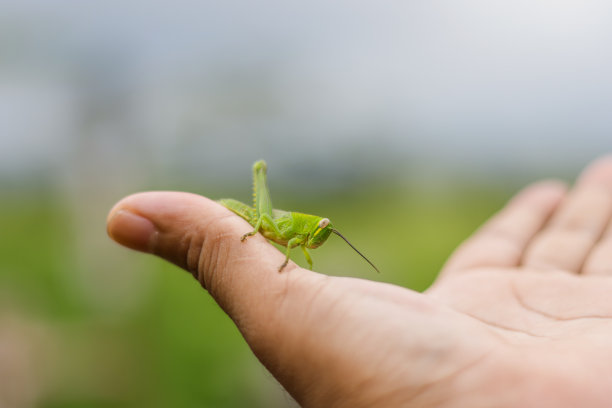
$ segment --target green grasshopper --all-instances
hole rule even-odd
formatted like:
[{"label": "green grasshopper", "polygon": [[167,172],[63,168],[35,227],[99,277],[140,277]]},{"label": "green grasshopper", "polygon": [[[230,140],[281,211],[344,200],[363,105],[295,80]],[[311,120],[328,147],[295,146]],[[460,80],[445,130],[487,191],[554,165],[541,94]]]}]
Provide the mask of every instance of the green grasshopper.
[{"label": "green grasshopper", "polygon": [[328,218],[295,212],[273,209],[267,182],[267,165],[265,161],[261,160],[254,163],[253,167],[254,207],[233,199],[222,199],[217,201],[251,224],[255,228],[251,232],[244,234],[241,238],[241,242],[259,232],[267,239],[283,246],[287,247],[285,260],[279,268],[279,273],[287,266],[291,249],[300,246],[311,270],[312,270],[312,259],[307,248],[315,249],[325,243],[332,232],[339,236],[373,267],[379,273],[375,265],[360,252],[339,232],[333,226]]}]

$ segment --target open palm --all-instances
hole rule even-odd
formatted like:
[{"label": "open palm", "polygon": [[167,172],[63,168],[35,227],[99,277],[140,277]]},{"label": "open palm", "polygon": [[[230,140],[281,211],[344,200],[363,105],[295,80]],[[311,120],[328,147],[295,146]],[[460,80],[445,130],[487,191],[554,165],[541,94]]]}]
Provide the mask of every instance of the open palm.
[{"label": "open palm", "polygon": [[290,264],[281,275],[276,271],[284,256],[259,235],[242,244],[238,238],[251,228],[246,222],[208,199],[185,193],[154,192],[132,195],[119,202],[109,214],[108,231],[115,240],[134,249],[154,253],[190,271],[235,322],[256,355],[303,406],[508,407],[611,406],[612,397],[612,289],[612,158],[599,160],[584,173],[570,193],[560,183],[546,182],[528,187],[456,251],[432,287],[422,294],[391,285],[350,278],[327,277]]}]

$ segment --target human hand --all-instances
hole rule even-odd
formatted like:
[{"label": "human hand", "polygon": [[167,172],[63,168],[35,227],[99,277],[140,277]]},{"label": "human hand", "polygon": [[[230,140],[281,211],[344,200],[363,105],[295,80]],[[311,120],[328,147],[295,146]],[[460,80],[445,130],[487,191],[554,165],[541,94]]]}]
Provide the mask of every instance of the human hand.
[{"label": "human hand", "polygon": [[259,359],[302,406],[503,407],[601,407],[612,405],[612,223],[612,158],[600,160],[587,169],[569,193],[559,182],[538,183],[524,190],[455,252],[432,287],[422,294],[396,286],[352,278],[328,277],[291,264],[281,273],[276,272],[285,257],[259,234],[242,243],[238,238],[252,228],[248,223],[218,204],[203,197],[186,193],[154,192],[131,195],[115,205],[108,217],[108,235],[123,245],[163,257],[191,272],[231,317]]}]

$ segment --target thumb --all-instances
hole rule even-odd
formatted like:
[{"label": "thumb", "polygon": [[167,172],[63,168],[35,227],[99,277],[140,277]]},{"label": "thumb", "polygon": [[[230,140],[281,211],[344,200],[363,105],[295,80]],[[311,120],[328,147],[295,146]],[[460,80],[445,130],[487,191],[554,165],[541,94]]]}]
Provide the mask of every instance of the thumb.
[{"label": "thumb", "polygon": [[[117,203],[108,215],[107,230],[110,237],[119,243],[132,249],[155,254],[189,271],[203,286],[234,321],[257,356],[275,375],[283,377],[282,372],[293,372],[296,352],[304,346],[300,342],[308,328],[305,315],[312,311],[312,300],[330,278],[298,267],[291,262],[280,274],[277,267],[284,261],[284,255],[258,234],[241,243],[240,236],[252,230],[252,226],[218,203],[198,195],[176,192],[146,192],[128,196]],[[326,302],[317,300],[317,309],[325,307]],[[292,386],[281,379],[290,390]]]},{"label": "thumb", "polygon": [[271,313],[278,308],[286,295],[289,283],[314,284],[326,277],[290,264],[280,274],[277,267],[285,260],[283,255],[258,234],[241,243],[240,236],[252,230],[252,226],[218,203],[198,195],[178,192],[146,192],[132,195],[121,200],[110,211],[107,221],[107,232],[112,239],[129,248],[157,255],[175,264],[191,273],[237,323],[269,320]]}]

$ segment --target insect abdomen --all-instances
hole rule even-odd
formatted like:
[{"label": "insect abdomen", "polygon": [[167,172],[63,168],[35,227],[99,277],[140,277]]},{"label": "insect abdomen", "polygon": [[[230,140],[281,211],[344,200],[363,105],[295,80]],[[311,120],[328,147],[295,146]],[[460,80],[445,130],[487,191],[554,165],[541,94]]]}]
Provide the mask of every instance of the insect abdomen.
[{"label": "insect abdomen", "polygon": [[255,213],[254,209],[246,204],[234,199],[222,199],[217,201],[218,202],[253,225],[255,222]]}]

